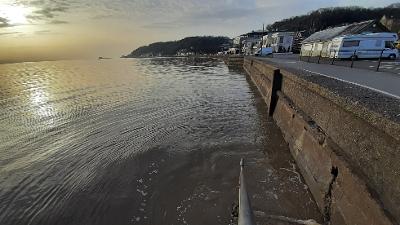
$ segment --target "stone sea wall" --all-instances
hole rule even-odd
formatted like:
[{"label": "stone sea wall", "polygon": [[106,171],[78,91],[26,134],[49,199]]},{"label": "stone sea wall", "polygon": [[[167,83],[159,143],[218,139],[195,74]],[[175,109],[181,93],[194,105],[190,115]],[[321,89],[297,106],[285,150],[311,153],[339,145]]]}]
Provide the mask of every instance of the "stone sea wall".
[{"label": "stone sea wall", "polygon": [[269,108],[269,113],[280,127],[291,150],[292,154],[326,221],[333,225],[399,224],[400,218],[400,123],[391,118],[361,104],[357,99],[344,97],[316,82],[312,82],[292,72],[277,68],[256,58],[246,57],[243,62],[244,69],[258,88]]}]

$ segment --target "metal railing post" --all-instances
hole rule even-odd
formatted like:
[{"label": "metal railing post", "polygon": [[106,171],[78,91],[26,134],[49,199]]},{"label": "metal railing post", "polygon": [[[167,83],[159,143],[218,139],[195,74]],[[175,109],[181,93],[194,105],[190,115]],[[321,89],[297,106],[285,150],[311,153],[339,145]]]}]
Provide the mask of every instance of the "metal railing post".
[{"label": "metal railing post", "polygon": [[354,60],[356,56],[356,51],[358,50],[354,50],[353,54],[351,58],[351,66],[349,67],[353,68],[354,62]]},{"label": "metal railing post", "polygon": [[322,50],[321,50],[319,55],[317,63],[320,64],[320,60],[322,55]]},{"label": "metal railing post", "polygon": [[334,65],[336,54],[336,49],[334,52],[334,55],[332,59],[331,65]]},{"label": "metal railing post", "polygon": [[239,195],[239,210],[238,221],[238,225],[255,225],[253,211],[252,211],[250,202],[246,187],[244,175],[244,161],[245,160],[241,159],[240,164],[241,168],[240,173],[239,184],[240,182]]},{"label": "metal railing post", "polygon": [[301,61],[302,53],[302,49],[300,49],[299,60],[300,61]]},{"label": "metal railing post", "polygon": [[379,71],[380,66],[382,57],[384,50],[384,48],[381,52],[378,63],[376,70],[377,71]]}]

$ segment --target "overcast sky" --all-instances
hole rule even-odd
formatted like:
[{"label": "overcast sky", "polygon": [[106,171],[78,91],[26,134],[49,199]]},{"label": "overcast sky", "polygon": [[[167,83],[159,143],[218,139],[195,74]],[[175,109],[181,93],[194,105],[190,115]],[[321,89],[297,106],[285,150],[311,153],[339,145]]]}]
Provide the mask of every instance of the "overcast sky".
[{"label": "overcast sky", "polygon": [[176,40],[187,36],[204,35],[222,35],[232,37],[252,30],[261,29],[263,22],[267,24],[281,19],[303,14],[322,7],[343,6],[356,5],[366,7],[382,7],[400,1],[382,0],[241,0],[79,0],[0,0],[0,61],[24,61],[66,58],[75,58],[105,56],[116,57],[128,53],[137,47],[157,41]]}]

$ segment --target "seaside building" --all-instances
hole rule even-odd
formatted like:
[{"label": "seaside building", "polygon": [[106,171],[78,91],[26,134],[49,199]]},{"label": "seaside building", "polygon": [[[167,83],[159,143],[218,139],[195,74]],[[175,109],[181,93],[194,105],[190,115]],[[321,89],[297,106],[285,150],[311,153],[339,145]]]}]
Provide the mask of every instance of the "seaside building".
[{"label": "seaside building", "polygon": [[234,48],[230,48],[227,50],[227,54],[232,55],[236,55],[240,54],[240,49],[238,48],[232,47]]},{"label": "seaside building", "polygon": [[331,28],[314,33],[303,41],[300,54],[303,56],[317,56],[328,57],[330,54],[330,47],[334,38],[340,36],[357,34],[374,33],[386,32],[390,32],[387,28],[378,21],[374,20],[367,21]]},{"label": "seaside building", "polygon": [[245,55],[254,55],[256,51],[260,48],[262,44],[262,37],[268,33],[265,31],[253,31],[246,34],[241,35],[241,53]]},{"label": "seaside building", "polygon": [[262,40],[263,40],[262,46],[265,47],[271,47],[273,52],[279,53],[290,52],[292,51],[294,40],[295,32],[276,32],[263,36]]},{"label": "seaside building", "polygon": [[292,52],[297,54],[300,53],[301,49],[301,47],[302,43],[307,36],[306,37],[306,32],[304,31],[300,31],[296,32],[294,36],[292,48]]},{"label": "seaside building", "polygon": [[245,55],[254,55],[258,48],[259,50],[261,43],[261,38],[246,38],[242,43],[242,53]]},{"label": "seaside building", "polygon": [[177,51],[176,55],[179,56],[188,56],[195,55],[195,53],[189,50],[185,49],[180,49],[182,50]]},{"label": "seaside building", "polygon": [[245,38],[244,35],[242,35],[235,37],[233,40],[233,47],[239,49],[240,51],[239,53],[241,53],[242,46],[242,42]]}]

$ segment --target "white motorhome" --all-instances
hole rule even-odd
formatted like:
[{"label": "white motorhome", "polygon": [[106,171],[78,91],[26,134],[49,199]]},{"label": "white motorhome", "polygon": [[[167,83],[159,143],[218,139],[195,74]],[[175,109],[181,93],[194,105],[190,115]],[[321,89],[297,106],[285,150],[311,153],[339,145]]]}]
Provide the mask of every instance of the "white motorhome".
[{"label": "white motorhome", "polygon": [[334,38],[330,44],[330,48],[329,49],[331,58],[335,57],[341,59],[356,58],[378,58],[382,55],[383,58],[395,59],[399,57],[398,51],[395,47],[394,42],[398,40],[398,35],[395,33],[369,33],[367,34],[347,35]]}]

